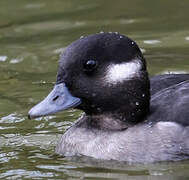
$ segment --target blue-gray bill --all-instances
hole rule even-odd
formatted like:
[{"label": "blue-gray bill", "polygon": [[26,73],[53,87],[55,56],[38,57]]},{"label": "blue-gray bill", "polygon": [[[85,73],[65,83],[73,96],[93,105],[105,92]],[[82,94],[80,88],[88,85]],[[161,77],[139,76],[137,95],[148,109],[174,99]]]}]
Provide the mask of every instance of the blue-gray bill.
[{"label": "blue-gray bill", "polygon": [[72,96],[67,88],[64,83],[59,84],[55,85],[53,89],[45,99],[36,105],[29,111],[28,116],[30,119],[51,114],[53,114],[57,112],[78,106],[81,102],[81,101],[79,98]]}]

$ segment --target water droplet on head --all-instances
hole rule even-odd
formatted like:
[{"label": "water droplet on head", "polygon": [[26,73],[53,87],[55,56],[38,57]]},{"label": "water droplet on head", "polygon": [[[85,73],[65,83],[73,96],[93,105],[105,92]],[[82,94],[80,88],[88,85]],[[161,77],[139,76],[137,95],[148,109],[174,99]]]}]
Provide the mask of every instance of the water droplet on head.
[{"label": "water droplet on head", "polygon": [[131,44],[134,45],[134,44],[133,40]]},{"label": "water droplet on head", "polygon": [[101,108],[97,108],[97,111],[100,112],[101,112]]},{"label": "water droplet on head", "polygon": [[142,97],[145,97],[145,94],[142,94]]},{"label": "water droplet on head", "polygon": [[87,94],[89,94],[89,92],[87,91],[84,92]]},{"label": "water droplet on head", "polygon": [[134,103],[138,106],[139,104],[139,102]]}]

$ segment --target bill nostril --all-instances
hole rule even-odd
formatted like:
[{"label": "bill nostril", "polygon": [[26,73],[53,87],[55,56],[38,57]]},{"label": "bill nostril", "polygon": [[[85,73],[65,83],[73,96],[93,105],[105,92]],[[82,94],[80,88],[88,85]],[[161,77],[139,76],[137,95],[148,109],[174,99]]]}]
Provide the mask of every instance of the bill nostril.
[{"label": "bill nostril", "polygon": [[60,96],[55,96],[57,97],[53,98],[53,101],[57,100],[59,97]]}]

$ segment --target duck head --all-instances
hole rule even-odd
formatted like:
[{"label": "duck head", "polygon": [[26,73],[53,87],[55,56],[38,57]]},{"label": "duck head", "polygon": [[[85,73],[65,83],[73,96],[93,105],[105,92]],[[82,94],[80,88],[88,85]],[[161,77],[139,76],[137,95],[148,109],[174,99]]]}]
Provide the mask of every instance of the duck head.
[{"label": "duck head", "polygon": [[69,45],[60,58],[56,84],[48,96],[41,102],[32,108],[29,112],[29,117],[32,118],[51,114],[71,108],[76,108],[84,111],[89,116],[93,116],[106,114],[118,117],[123,121],[138,122],[142,120],[147,113],[149,109],[150,92],[148,74],[146,68],[145,60],[139,48],[135,42],[127,37],[116,33],[101,33],[87,36],[76,41]]}]

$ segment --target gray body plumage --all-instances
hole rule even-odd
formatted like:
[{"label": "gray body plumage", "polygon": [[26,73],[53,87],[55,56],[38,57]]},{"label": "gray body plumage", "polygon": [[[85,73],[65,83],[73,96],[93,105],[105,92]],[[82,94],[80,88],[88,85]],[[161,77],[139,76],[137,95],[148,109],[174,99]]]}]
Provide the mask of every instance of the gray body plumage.
[{"label": "gray body plumage", "polygon": [[78,122],[69,129],[66,132],[61,138],[56,148],[56,152],[65,156],[73,156],[80,155],[89,156],[98,159],[114,160],[132,162],[150,162],[170,160],[180,160],[188,158],[189,154],[189,127],[184,127],[173,122],[159,122],[152,126],[151,123],[145,123],[139,124],[122,131],[106,131],[97,129],[93,129],[85,127],[81,127],[76,124],[80,123]]}]

